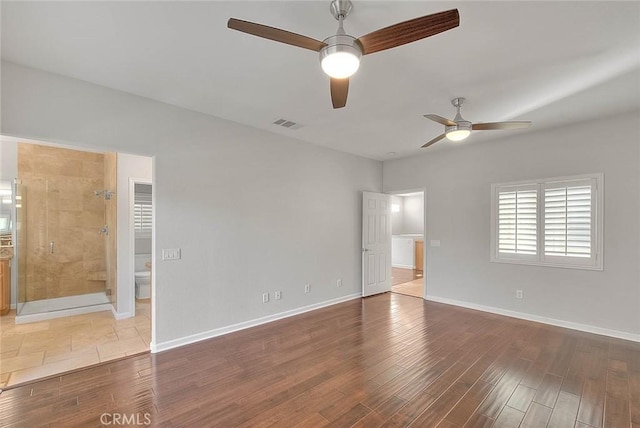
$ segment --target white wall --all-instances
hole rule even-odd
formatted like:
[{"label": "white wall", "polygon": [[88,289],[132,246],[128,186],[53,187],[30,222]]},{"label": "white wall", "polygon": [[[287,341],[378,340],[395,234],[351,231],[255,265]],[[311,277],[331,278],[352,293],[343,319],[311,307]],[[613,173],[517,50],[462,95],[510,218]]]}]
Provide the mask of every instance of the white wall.
[{"label": "white wall", "polygon": [[402,212],[403,216],[403,233],[408,234],[420,234],[424,233],[424,200],[423,195],[417,195],[413,196],[403,196],[403,208]]},{"label": "white wall", "polygon": [[[154,155],[155,248],[158,255],[162,248],[182,248],[182,261],[154,261],[155,294],[155,344],[178,343],[181,338],[296,309],[358,294],[361,289],[361,191],[382,191],[382,166],[379,162],[318,147],[306,143],[87,83],[3,62],[2,67],[2,134],[121,152]],[[271,292],[271,303],[262,304],[262,292]],[[273,301],[274,290],[282,290],[283,300]],[[312,293],[304,294],[304,283],[311,283]],[[343,287],[336,288],[337,278],[343,279]]]},{"label": "white wall", "polygon": [[133,314],[133,299],[135,288],[134,276],[135,268],[133,261],[135,246],[131,239],[133,234],[131,220],[132,216],[130,202],[130,178],[152,180],[152,173],[153,159],[149,157],[118,153],[117,158],[117,277],[117,306],[119,316],[123,317]]},{"label": "white wall", "polygon": [[392,211],[391,216],[392,234],[395,235],[404,233],[403,228],[403,197],[395,195],[391,195],[391,205],[398,205],[400,210],[397,212]]},{"label": "white wall", "polygon": [[[472,136],[463,147],[430,151],[422,156],[384,162],[384,190],[388,192],[410,188],[426,187],[427,239],[441,240],[441,248],[427,247],[427,296],[481,305],[633,334],[640,338],[640,138],[640,113],[636,113],[542,132],[512,133],[503,139],[475,144]],[[604,272],[495,263],[490,263],[490,184],[494,183],[589,173],[604,172]],[[515,299],[515,289],[524,289],[524,300]],[[624,136],[615,138],[611,132],[616,129],[625,129]],[[447,165],[457,165],[454,170]]]}]

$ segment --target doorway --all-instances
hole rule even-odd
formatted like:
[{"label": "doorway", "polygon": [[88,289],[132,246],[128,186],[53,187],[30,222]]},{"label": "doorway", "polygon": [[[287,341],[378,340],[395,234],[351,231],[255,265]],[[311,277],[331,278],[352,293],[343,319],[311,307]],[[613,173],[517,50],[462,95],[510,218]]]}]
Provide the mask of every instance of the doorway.
[{"label": "doorway", "polygon": [[425,258],[424,243],[425,231],[424,190],[391,194],[391,226],[392,236],[391,257],[392,271],[391,275],[392,285],[391,291],[397,293],[420,298],[424,298],[425,292]]},{"label": "doorway", "polygon": [[0,322],[3,337],[0,361],[0,388],[9,387],[107,361],[149,351],[152,334],[151,303],[147,300],[148,309],[135,312],[130,307],[134,291],[122,277],[134,282],[130,242],[126,238],[130,236],[128,196],[129,177],[147,177],[150,185],[152,174],[152,158],[121,153],[90,151],[43,142],[0,136],[0,152],[3,158],[3,175],[0,179],[1,208],[0,213],[0,282],[2,292]]},{"label": "doorway", "polygon": [[152,285],[151,274],[153,258],[152,254],[153,244],[152,240],[153,224],[153,209],[152,180],[148,179],[130,178],[130,217],[131,226],[130,230],[132,235],[130,241],[133,247],[130,253],[132,257],[133,275],[132,281],[133,285],[132,302],[133,316],[141,313],[151,318],[151,289]]}]

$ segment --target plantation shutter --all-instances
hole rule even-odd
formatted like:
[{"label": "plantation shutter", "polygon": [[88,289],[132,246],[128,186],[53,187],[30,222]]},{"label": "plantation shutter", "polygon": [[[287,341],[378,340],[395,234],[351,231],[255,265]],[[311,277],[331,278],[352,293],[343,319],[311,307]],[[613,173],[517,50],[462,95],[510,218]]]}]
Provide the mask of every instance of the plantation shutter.
[{"label": "plantation shutter", "polygon": [[524,185],[522,186],[506,186],[497,188],[497,208],[498,214],[497,219],[498,239],[497,252],[503,254],[531,256],[537,256],[537,213],[538,209],[537,198],[537,185]]},{"label": "plantation shutter", "polygon": [[137,236],[145,235],[150,236],[152,231],[152,195],[149,193],[135,193],[134,206],[134,229]]},{"label": "plantation shutter", "polygon": [[544,188],[544,254],[546,258],[563,257],[569,257],[591,259],[594,255],[594,243],[595,233],[594,229],[595,205],[594,201],[595,187],[595,179],[583,179],[557,182],[545,183]]}]

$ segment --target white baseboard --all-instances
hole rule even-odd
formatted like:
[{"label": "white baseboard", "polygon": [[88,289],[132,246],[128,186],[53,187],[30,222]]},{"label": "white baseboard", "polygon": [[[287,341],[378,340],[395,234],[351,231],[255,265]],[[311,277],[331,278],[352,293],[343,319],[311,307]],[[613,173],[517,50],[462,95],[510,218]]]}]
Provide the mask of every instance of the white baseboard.
[{"label": "white baseboard", "polygon": [[557,319],[509,310],[446,298],[429,295],[426,295],[425,300],[457,306],[510,317],[561,327],[590,333],[628,340],[638,342],[640,342],[640,334],[636,334],[632,333],[609,329]]},{"label": "white baseboard", "polygon": [[344,302],[362,297],[360,293],[357,293],[302,307],[279,313],[223,327],[156,344],[151,342],[151,352],[156,353],[208,339],[275,321],[281,319],[297,315],[314,310]]},{"label": "white baseboard", "polygon": [[117,320],[119,320],[133,317],[134,316],[131,312],[127,312],[121,313],[117,312],[112,305],[111,309],[113,317]]},{"label": "white baseboard", "polygon": [[15,310],[16,309],[16,305],[17,304],[14,303],[10,304],[10,308],[11,310]]}]

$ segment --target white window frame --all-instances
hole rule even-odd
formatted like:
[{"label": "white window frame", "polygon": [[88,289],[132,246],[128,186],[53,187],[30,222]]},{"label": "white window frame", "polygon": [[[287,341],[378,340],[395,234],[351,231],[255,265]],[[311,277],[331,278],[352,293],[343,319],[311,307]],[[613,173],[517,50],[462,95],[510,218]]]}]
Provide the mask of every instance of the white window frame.
[{"label": "white window frame", "polygon": [[[540,179],[506,183],[491,184],[491,214],[490,261],[498,263],[525,264],[530,265],[589,270],[603,270],[603,258],[604,190],[604,177],[602,173],[588,174]],[[591,198],[591,213],[592,217],[591,226],[591,257],[582,258],[578,257],[545,255],[545,189],[551,185],[565,183],[585,183],[589,181],[593,184]],[[498,252],[498,193],[507,190],[526,190],[534,187],[537,188],[537,226],[536,230],[537,244],[536,255],[529,255]]]}]

